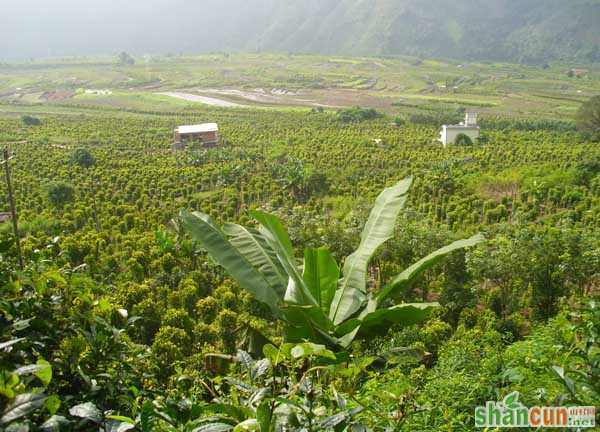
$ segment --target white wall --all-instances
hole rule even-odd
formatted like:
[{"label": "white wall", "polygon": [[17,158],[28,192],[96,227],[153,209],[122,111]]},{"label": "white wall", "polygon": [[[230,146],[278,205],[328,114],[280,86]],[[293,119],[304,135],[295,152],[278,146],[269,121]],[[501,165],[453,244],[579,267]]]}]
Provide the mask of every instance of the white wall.
[{"label": "white wall", "polygon": [[461,133],[466,135],[470,137],[474,142],[480,136],[480,132],[478,128],[463,128],[459,129],[451,128],[443,128],[442,131],[440,140],[443,144],[445,146],[454,144],[456,137]]}]

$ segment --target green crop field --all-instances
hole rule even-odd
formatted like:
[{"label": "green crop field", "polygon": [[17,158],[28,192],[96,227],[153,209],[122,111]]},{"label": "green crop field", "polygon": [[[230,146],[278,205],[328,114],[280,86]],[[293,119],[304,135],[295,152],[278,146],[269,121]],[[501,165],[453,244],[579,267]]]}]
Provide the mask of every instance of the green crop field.
[{"label": "green crop field", "polygon": [[[215,54],[200,56],[145,57],[132,66],[123,66],[108,58],[29,62],[0,65],[0,102],[27,104],[45,103],[79,105],[104,105],[152,110],[183,109],[187,104],[173,98],[156,98],[157,93],[177,91],[193,94],[205,94],[247,105],[284,107],[295,106],[374,106],[389,113],[441,109],[448,105],[476,107],[483,113],[519,117],[538,117],[563,118],[565,114],[572,113],[581,102],[597,92],[600,85],[600,68],[588,66],[585,76],[569,77],[567,72],[578,65],[560,64],[542,66],[523,66],[507,64],[427,61],[406,57],[362,58],[331,58],[305,55],[247,54]],[[85,89],[109,89],[112,95],[85,95]],[[403,103],[417,105],[409,110],[400,109]]]},{"label": "green crop field", "polygon": [[[474,407],[517,391],[523,405],[600,405],[598,358],[600,266],[600,143],[576,129],[575,116],[582,102],[600,92],[600,69],[594,65],[580,78],[566,76],[571,65],[557,64],[541,67],[392,58],[356,58],[271,54],[141,57],[133,66],[120,66],[107,58],[0,64],[0,147],[8,148],[25,269],[19,268],[11,222],[0,223],[0,424],[42,430],[239,431],[250,430],[443,431],[474,430]],[[479,112],[483,137],[470,145],[442,146],[437,140],[441,123],[460,120],[465,109]],[[174,127],[205,122],[219,123],[221,146],[172,151]],[[244,106],[220,107],[167,96],[168,91],[201,96]],[[455,245],[415,267],[411,265],[447,244]],[[10,211],[4,186],[0,195],[0,212]],[[378,110],[340,110],[357,106]],[[85,90],[109,90],[103,95]]]}]

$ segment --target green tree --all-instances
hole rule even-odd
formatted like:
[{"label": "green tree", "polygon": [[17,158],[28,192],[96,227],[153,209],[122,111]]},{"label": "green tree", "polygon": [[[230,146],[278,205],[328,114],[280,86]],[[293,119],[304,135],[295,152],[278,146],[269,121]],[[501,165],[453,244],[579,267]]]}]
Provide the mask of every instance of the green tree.
[{"label": "green tree", "polygon": [[76,164],[83,168],[87,168],[91,167],[95,165],[96,161],[92,154],[88,150],[84,148],[76,148],[71,157],[71,161]]},{"label": "green tree", "polygon": [[593,140],[600,140],[600,96],[594,96],[584,103],[582,105],[578,111],[576,119],[577,119],[577,125],[579,130],[584,133],[589,135]]},{"label": "green tree", "polygon": [[73,201],[74,197],[74,190],[73,186],[67,183],[63,182],[51,182],[47,187],[47,195],[48,199],[54,206],[58,208],[62,208],[66,204]]},{"label": "green tree", "polygon": [[22,123],[26,126],[34,126],[41,125],[42,122],[39,118],[28,115],[23,115],[21,118]]}]

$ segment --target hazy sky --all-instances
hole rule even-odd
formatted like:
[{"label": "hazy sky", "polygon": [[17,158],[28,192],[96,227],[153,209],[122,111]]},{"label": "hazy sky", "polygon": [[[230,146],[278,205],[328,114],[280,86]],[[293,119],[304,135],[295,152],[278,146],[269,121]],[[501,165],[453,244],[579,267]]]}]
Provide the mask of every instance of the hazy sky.
[{"label": "hazy sky", "polygon": [[[154,52],[194,52],[221,48],[225,41],[211,40],[209,30],[221,20],[214,19],[228,8],[228,0],[36,0],[0,0],[0,59],[13,59],[35,57],[51,57],[92,54],[111,54],[123,50],[144,54],[149,48]],[[220,25],[230,25],[221,21]]]}]

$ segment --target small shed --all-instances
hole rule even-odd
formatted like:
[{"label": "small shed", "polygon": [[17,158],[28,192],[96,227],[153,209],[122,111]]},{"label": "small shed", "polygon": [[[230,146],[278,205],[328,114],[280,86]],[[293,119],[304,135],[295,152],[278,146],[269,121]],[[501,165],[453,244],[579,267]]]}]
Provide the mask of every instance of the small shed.
[{"label": "small shed", "polygon": [[205,147],[215,147],[219,142],[219,129],[217,123],[205,123],[203,124],[178,126],[174,131],[174,149],[186,148],[185,147],[187,143],[198,143]]},{"label": "small shed", "polygon": [[443,145],[445,147],[450,144],[454,144],[456,139],[460,134],[464,134],[474,141],[480,136],[480,128],[477,123],[477,114],[473,112],[467,112],[465,115],[465,121],[457,125],[443,125],[441,131],[439,140]]}]

